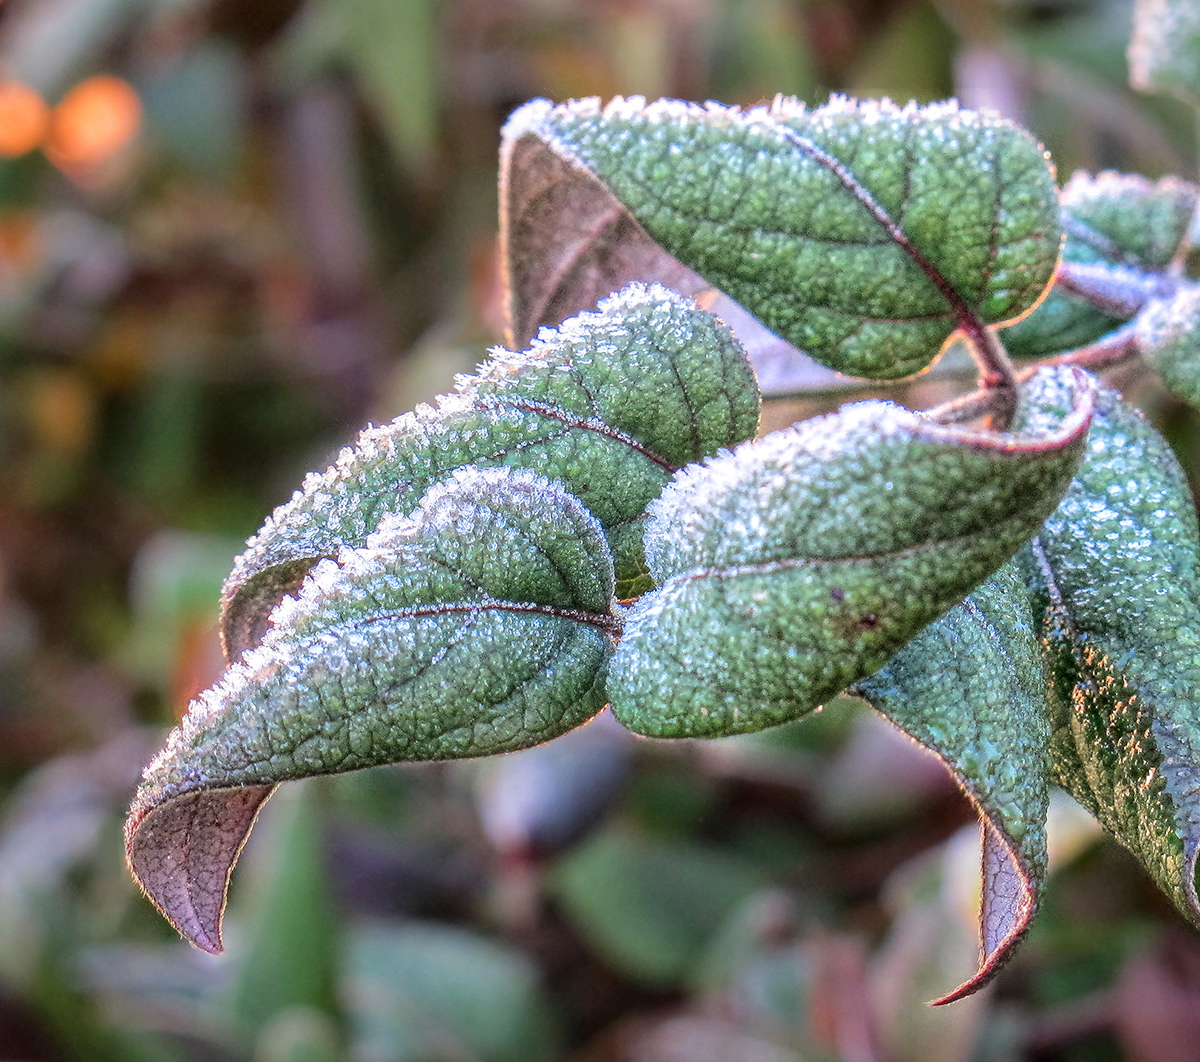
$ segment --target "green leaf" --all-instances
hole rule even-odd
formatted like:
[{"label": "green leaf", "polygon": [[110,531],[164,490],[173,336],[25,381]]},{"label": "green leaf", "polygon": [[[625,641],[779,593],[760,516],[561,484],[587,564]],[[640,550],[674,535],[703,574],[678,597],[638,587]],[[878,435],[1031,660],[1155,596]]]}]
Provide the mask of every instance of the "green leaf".
[{"label": "green leaf", "polygon": [[223,633],[230,658],[262,639],[271,611],[283,595],[293,592],[318,558],[335,556],[342,547],[361,546],[387,514],[411,512],[430,485],[465,466],[503,465],[530,468],[563,484],[589,507],[608,533],[622,597],[647,589],[641,539],[644,510],[678,467],[755,435],[758,418],[758,394],[752,370],[730,332],[711,315],[661,287],[635,285],[605,301],[597,312],[578,316],[555,331],[544,331],[525,354],[495,350],[476,376],[459,378],[457,392],[379,428],[368,428],[325,473],[311,475],[288,503],[278,507],[235,563],[224,590]]},{"label": "green leaf", "polygon": [[434,1062],[438,1060],[471,1060],[475,1062],[549,1062],[562,1056],[558,1048],[554,1017],[547,1003],[535,964],[516,947],[505,945],[467,929],[449,925],[412,923],[399,925],[381,923],[363,926],[351,936],[345,984],[352,1049],[348,1057],[376,1062]]},{"label": "green leaf", "polygon": [[557,864],[549,885],[558,903],[594,949],[618,969],[646,985],[676,987],[692,975],[721,926],[747,898],[766,884],[758,869],[727,853],[700,845],[640,836],[614,828],[601,834]]},{"label": "green leaf", "polygon": [[1135,0],[1133,32],[1128,49],[1130,84],[1140,91],[1170,93],[1200,108],[1200,8],[1191,0]]},{"label": "green leaf", "polygon": [[603,708],[603,673],[620,625],[614,600],[611,558],[600,526],[579,501],[558,485],[524,470],[463,470],[430,491],[412,517],[387,519],[361,549],[348,549],[314,569],[295,597],[281,605],[261,646],[249,652],[197,701],[145,773],[126,825],[127,854],[133,874],[175,927],[198,947],[219,952],[221,915],[228,876],[259,808],[278,781],[401,761],[476,756],[531,746],[571,729]]},{"label": "green leaf", "polygon": [[1200,285],[1186,284],[1170,298],[1152,300],[1138,316],[1134,325],[1140,353],[1157,372],[1168,389],[1180,398],[1200,407]]},{"label": "green leaf", "polygon": [[[1052,276],[1060,245],[1058,198],[1051,168],[1040,145],[1015,125],[945,103],[923,108],[838,99],[810,112],[790,98],[750,110],[633,98],[602,105],[595,98],[556,106],[537,100],[516,111],[505,127],[502,154],[502,220],[514,333],[554,317],[556,306],[585,304],[600,278],[638,276],[693,290],[697,273],[737,301],[786,340],[837,371],[876,378],[899,378],[926,367],[957,327],[1016,318],[1034,305]],[[571,216],[582,211],[589,217],[589,232],[581,232]],[[667,253],[656,258],[645,244],[647,235]]]},{"label": "green leaf", "polygon": [[312,1013],[336,1014],[340,939],[337,913],[331,893],[322,844],[325,821],[320,791],[311,784],[293,787],[277,798],[253,855],[249,887],[243,894],[245,901],[241,938],[222,1008],[231,1025],[252,1044],[282,1016],[306,1010]]},{"label": "green leaf", "polygon": [[1046,873],[1047,747],[1050,738],[1046,685],[1031,607],[1017,566],[1009,563],[959,605],[919,633],[876,674],[857,683],[853,690],[947,765],[981,815],[983,884],[980,918],[981,959],[978,973],[937,1002],[944,1004],[979,990],[1000,970],[1026,932],[1038,905],[1040,886]]},{"label": "green leaf", "polygon": [[[1196,566],[1200,534],[1187,481],[1167,442],[1112,390],[1099,393],[1083,466],[1061,503],[1021,558],[1033,594],[1054,694],[1051,749],[1056,779],[1145,864],[1154,878],[1188,918],[1200,925],[1195,876],[1200,829],[1200,732],[1194,707],[1200,698],[1200,580]],[[1041,373],[1034,391],[1038,404],[1028,426],[1032,428],[1066,407],[1072,383],[1061,370]]]},{"label": "green leaf", "polygon": [[658,737],[713,736],[761,729],[791,720],[883,665],[900,646],[997,570],[1032,536],[1063,494],[1078,462],[1090,413],[1090,384],[1082,372],[1073,410],[1035,431],[1015,437],[942,425],[888,402],[862,402],[763,438],[683,472],[655,504],[647,531],[647,557],[659,590],[634,605],[609,673],[608,689],[614,715],[637,733]]},{"label": "green leaf", "polygon": [[[1189,228],[1200,194],[1196,185],[1172,176],[1153,182],[1139,175],[1106,172],[1095,175],[1078,171],[1065,185],[1061,194],[1065,239],[1063,263],[1113,273],[1117,283],[1141,275],[1152,277],[1162,275],[1178,257],[1188,238]],[[1056,285],[1032,313],[1003,331],[1005,349],[1017,356],[1040,356],[1090,344],[1132,316],[1132,307],[1125,312],[1105,312],[1090,301]]]},{"label": "green leaf", "polygon": [[385,0],[343,0],[330,6],[345,31],[341,46],[350,67],[361,86],[363,95],[376,112],[383,132],[397,158],[412,171],[427,173],[433,161],[438,138],[439,57],[444,54],[438,45],[437,0],[407,0],[402,4]]},{"label": "green leaf", "polygon": [[303,1006],[296,1006],[282,1011],[265,1027],[255,1043],[253,1062],[340,1062],[345,1057],[340,1047],[339,1023],[329,1011]]}]

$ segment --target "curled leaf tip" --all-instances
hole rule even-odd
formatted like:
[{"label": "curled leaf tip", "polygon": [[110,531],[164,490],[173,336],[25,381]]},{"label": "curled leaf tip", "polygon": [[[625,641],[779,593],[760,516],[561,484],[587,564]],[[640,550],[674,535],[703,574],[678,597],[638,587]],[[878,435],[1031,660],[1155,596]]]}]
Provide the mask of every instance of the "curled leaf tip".
[{"label": "curled leaf tip", "polygon": [[221,929],[229,878],[259,811],[275,788],[268,785],[189,792],[156,805],[147,791],[140,793],[132,808],[125,829],[127,863],[136,882],[173,927],[196,948],[215,954],[223,951]]},{"label": "curled leaf tip", "polygon": [[879,671],[855,684],[853,691],[944,763],[979,814],[982,835],[981,900],[979,919],[980,958],[978,972],[953,991],[933,1002],[939,1005],[968,996],[986,985],[1005,964],[1026,932],[1036,910],[1047,863],[1045,823],[1048,811],[1046,748],[1050,738],[1048,694],[1033,610],[1017,565],[1011,562],[962,602],[917,635]]},{"label": "curled leaf tip", "polygon": [[146,893],[185,937],[204,950],[219,951],[221,914],[230,873],[261,805],[278,782],[396,762],[486,755],[540,744],[588,720],[603,707],[603,674],[621,626],[611,554],[598,519],[560,485],[525,469],[461,469],[429,490],[412,516],[387,516],[361,546],[315,566],[296,593],[276,607],[264,640],[228,669],[218,683],[199,697],[145,773],[125,828],[129,866]]},{"label": "curled leaf tip", "polygon": [[980,964],[976,973],[952,991],[930,1002],[930,1006],[942,1006],[970,996],[990,984],[1007,963],[1026,934],[1038,907],[1040,878],[1044,871],[1044,866],[1035,872],[1029,867],[1019,848],[985,816],[981,818],[982,852],[982,883],[980,922],[981,938]]}]

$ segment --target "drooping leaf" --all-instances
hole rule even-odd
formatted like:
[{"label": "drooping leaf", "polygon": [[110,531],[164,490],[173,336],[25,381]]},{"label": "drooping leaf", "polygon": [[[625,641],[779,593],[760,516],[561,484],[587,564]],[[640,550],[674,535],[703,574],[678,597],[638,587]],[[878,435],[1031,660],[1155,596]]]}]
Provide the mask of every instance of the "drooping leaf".
[{"label": "drooping leaf", "polygon": [[[1200,829],[1200,729],[1194,708],[1200,697],[1200,579],[1197,569],[1200,534],[1186,477],[1165,440],[1114,392],[1100,391],[1081,471],[1037,538],[1020,556],[1034,599],[1053,695],[1051,754],[1056,779],[1137,856],[1188,919],[1200,924],[1195,875]],[[1033,428],[1067,407],[1072,383],[1062,371],[1046,371],[1036,378],[1027,422]]]},{"label": "drooping leaf", "polygon": [[505,127],[502,154],[502,226],[513,332],[518,338],[544,322],[589,305],[603,285],[640,276],[695,292],[698,274],[733,298],[784,339],[832,369],[864,377],[897,378],[925,368],[959,325],[1015,318],[1034,305],[1052,276],[1061,243],[1057,191],[1044,151],[1024,131],[1000,119],[941,104],[924,108],[838,99],[812,111],[787,98],[751,110],[631,98],[602,106],[595,98],[556,106],[537,100],[516,111]]},{"label": "drooping leaf", "polygon": [[1200,407],[1200,286],[1189,284],[1182,287],[1170,298],[1152,300],[1138,316],[1135,325],[1140,353],[1157,372],[1167,388],[1180,398]]},{"label": "drooping leaf", "polygon": [[982,817],[983,883],[980,917],[981,960],[976,975],[936,1002],[947,1003],[981,989],[1003,965],[1025,933],[1036,910],[1046,867],[1048,704],[1037,633],[1024,583],[1015,564],[1009,564],[944,616],[921,631],[878,672],[856,684],[854,690],[948,766]]},{"label": "drooping leaf", "polygon": [[609,673],[608,689],[614,715],[634,732],[657,737],[712,736],[762,729],[795,718],[879,667],[909,639],[1002,566],[1035,532],[1062,495],[1077,465],[1090,415],[1090,385],[1082,373],[1072,410],[1024,435],[1004,435],[942,425],[888,402],[862,402],[765,437],[682,473],[655,504],[647,531],[647,558],[659,589],[634,605]]},{"label": "drooping leaf", "polygon": [[1128,49],[1130,81],[1134,88],[1144,92],[1163,92],[1175,95],[1196,107],[1200,107],[1200,8],[1191,0],[1135,0],[1133,32]]},{"label": "drooping leaf", "polygon": [[[1065,238],[1063,262],[1096,270],[1119,271],[1113,279],[1120,283],[1139,276],[1150,278],[1162,275],[1182,252],[1200,193],[1196,185],[1172,176],[1153,183],[1140,175],[1107,172],[1094,175],[1076,172],[1061,191]],[[1055,286],[1031,314],[1003,331],[1005,349],[1018,356],[1041,356],[1092,343],[1132,316],[1132,309],[1126,312],[1107,312],[1081,296]]]},{"label": "drooping leaf", "polygon": [[263,642],[228,670],[220,682],[200,697],[146,771],[125,828],[130,868],[149,896],[183,935],[205,950],[220,951],[220,922],[227,879],[259,807],[279,781],[400,761],[476,756],[531,746],[580,725],[603,707],[603,673],[621,621],[615,613],[611,556],[597,520],[560,485],[520,469],[463,470],[429,491],[412,517],[391,517],[360,547],[316,566],[295,598],[282,603]]},{"label": "drooping leaf", "polygon": [[563,483],[592,510],[609,535],[622,597],[647,588],[641,542],[642,513],[677,468],[755,435],[759,399],[751,369],[732,335],[715,318],[661,287],[635,285],[602,303],[597,313],[585,314],[538,338],[527,352],[515,354],[497,349],[475,377],[460,377],[457,392],[381,427],[366,429],[326,472],[311,475],[290,501],[276,509],[236,562],[223,595],[223,633],[230,658],[261,640],[270,612],[283,594],[292,593],[318,558],[335,556],[342,547],[361,546],[388,513],[410,513],[429,486],[461,467],[499,465],[531,468]]}]

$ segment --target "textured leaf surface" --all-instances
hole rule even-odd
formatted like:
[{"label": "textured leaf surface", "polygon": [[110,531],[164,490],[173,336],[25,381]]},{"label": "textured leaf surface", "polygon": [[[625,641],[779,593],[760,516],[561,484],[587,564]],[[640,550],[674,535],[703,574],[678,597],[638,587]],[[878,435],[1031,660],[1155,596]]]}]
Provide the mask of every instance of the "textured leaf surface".
[{"label": "textured leaf surface", "polygon": [[634,732],[661,737],[712,736],[760,729],[795,718],[879,667],[904,643],[996,571],[1030,538],[1061,497],[1079,460],[1090,411],[1090,386],[1082,374],[1074,408],[1035,432],[1016,437],[942,426],[889,402],[863,402],[765,437],[682,473],[655,504],[647,531],[647,557],[659,589],[634,605],[607,686],[614,714]]},{"label": "textured leaf surface", "polygon": [[592,510],[609,535],[622,597],[647,588],[641,538],[643,512],[677,468],[756,434],[759,394],[745,355],[724,325],[695,305],[662,288],[636,285],[604,302],[597,313],[584,314],[541,336],[526,353],[496,350],[476,376],[459,378],[458,391],[382,427],[366,429],[326,472],[311,475],[289,502],[277,508],[237,561],[225,585],[222,627],[230,659],[262,638],[270,612],[283,594],[292,593],[318,558],[335,556],[342,547],[361,546],[387,514],[411,512],[429,486],[463,466],[503,465],[529,468],[563,483]]},{"label": "textured leaf surface", "polygon": [[921,631],[876,674],[857,683],[853,690],[947,765],[982,816],[983,882],[980,918],[981,959],[978,974],[937,1002],[949,1002],[982,988],[1002,966],[1025,933],[1036,910],[1046,864],[1048,704],[1037,631],[1023,579],[1011,563],[944,616]]},{"label": "textured leaf surface", "polygon": [[[1080,172],[1072,176],[1061,192],[1064,231],[1066,235],[1062,259],[1068,263],[1151,275],[1163,273],[1182,251],[1197,202],[1199,189],[1193,184],[1171,176],[1152,183],[1140,175],[1105,172],[1096,175]],[[1106,313],[1085,299],[1055,286],[1033,313],[1003,331],[1003,343],[1012,354],[1023,356],[1046,355],[1092,343],[1131,316]]]},{"label": "textured leaf surface", "polygon": [[130,867],[151,898],[189,941],[217,951],[226,880],[259,806],[278,781],[399,761],[484,755],[535,745],[580,724],[603,707],[603,674],[620,622],[614,613],[612,559],[599,524],[580,502],[557,485],[524,470],[463,470],[430,491],[411,518],[389,518],[362,548],[347,550],[314,568],[297,596],[281,605],[261,646],[249,652],[197,701],[147,770],[125,826]]},{"label": "textured leaf surface", "polygon": [[[1145,863],[1157,882],[1192,921],[1200,923],[1195,881],[1197,843],[1200,838],[1200,730],[1195,709],[1200,700],[1200,584],[1196,567],[1200,537],[1187,481],[1167,442],[1113,391],[1100,392],[1083,466],[1061,503],[1022,560],[1033,591],[1055,695],[1051,751],[1057,780]],[[1041,373],[1034,425],[1069,402],[1070,379],[1060,372]]]},{"label": "textured leaf surface", "polygon": [[[1057,190],[1044,152],[1027,134],[1008,122],[943,104],[922,108],[838,99],[811,112],[792,99],[750,110],[633,98],[602,106],[594,98],[555,106],[536,100],[517,111],[506,126],[502,164],[533,169],[535,177],[505,176],[506,240],[512,316],[517,329],[578,287],[585,291],[632,245],[618,273],[641,265],[668,285],[679,280],[678,262],[720,288],[786,340],[837,371],[879,378],[897,378],[925,368],[967,315],[993,324],[1021,315],[1040,298],[1057,262],[1060,238]],[[544,234],[583,200],[595,201],[597,187],[608,189],[613,201],[590,208],[605,233],[606,255],[594,254],[586,232],[576,232],[569,253],[557,248],[547,271]],[[655,240],[672,259],[655,258],[639,234]],[[592,174],[592,184],[571,175]]]},{"label": "textured leaf surface", "polygon": [[1200,406],[1200,287],[1190,284],[1183,287],[1170,298],[1152,300],[1138,316],[1136,326],[1139,349],[1144,358],[1158,373],[1164,384],[1177,396],[1194,405]]},{"label": "textured leaf surface", "polygon": [[732,328],[756,372],[764,395],[775,391],[791,393],[839,380],[838,375],[801,354],[712,284],[661,249],[596,176],[574,160],[551,152],[535,135],[502,141],[500,184],[500,243],[506,285],[507,343],[516,350],[529,346],[542,327],[551,327],[592,308],[609,295],[633,282],[651,279],[695,300]]},{"label": "textured leaf surface", "polygon": [[1134,8],[1134,28],[1128,51],[1131,84],[1140,91],[1171,93],[1200,108],[1200,9],[1193,0],[1136,0]]},{"label": "textured leaf surface", "polygon": [[596,175],[572,158],[549,151],[544,142],[535,135],[509,135],[518,127],[510,122],[502,139],[500,178],[500,243],[507,293],[508,344],[520,348],[532,341],[542,326],[552,326],[593,307],[613,291],[639,280],[653,280],[687,296],[695,296],[712,286],[657,245]]}]

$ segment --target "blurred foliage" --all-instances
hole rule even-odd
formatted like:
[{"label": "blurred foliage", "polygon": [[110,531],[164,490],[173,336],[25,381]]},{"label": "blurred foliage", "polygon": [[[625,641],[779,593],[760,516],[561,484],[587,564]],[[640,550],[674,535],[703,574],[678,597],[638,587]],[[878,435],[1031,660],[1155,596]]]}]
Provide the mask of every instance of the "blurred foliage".
[{"label": "blurred foliage", "polygon": [[[368,420],[384,420],[445,389],[454,371],[469,371],[502,331],[494,256],[496,150],[501,122],[525,98],[637,93],[752,103],[782,91],[819,103],[831,91],[926,100],[950,95],[1007,112],[1045,139],[1064,179],[1078,167],[1194,175],[1195,129],[1184,105],[1128,90],[1124,54],[1131,5],[1119,0],[4,0],[0,15],[0,1060],[137,1062],[537,1062],[823,1062],[1179,1059],[1194,1056],[1200,1000],[1200,940],[1182,929],[1152,885],[1066,798],[1053,811],[1053,880],[1028,945],[994,989],[944,1010],[921,1005],[973,969],[978,840],[970,811],[940,768],[857,703],[840,699],[806,724],[711,744],[638,742],[600,719],[571,740],[492,763],[390,768],[292,787],[268,806],[231,902],[226,958],[191,952],[134,891],[121,860],[120,823],[136,778],[164,730],[221,669],[215,626],[218,586],[241,542],[274,504]],[[1190,470],[1200,454],[1195,417],[1148,383],[1120,381],[1164,426]],[[769,427],[818,410],[794,402],[768,411]],[[938,401],[932,380],[912,400]]]}]

